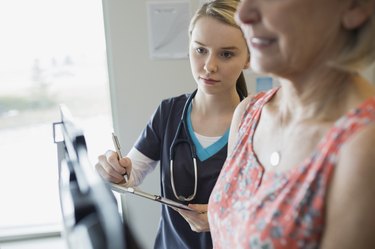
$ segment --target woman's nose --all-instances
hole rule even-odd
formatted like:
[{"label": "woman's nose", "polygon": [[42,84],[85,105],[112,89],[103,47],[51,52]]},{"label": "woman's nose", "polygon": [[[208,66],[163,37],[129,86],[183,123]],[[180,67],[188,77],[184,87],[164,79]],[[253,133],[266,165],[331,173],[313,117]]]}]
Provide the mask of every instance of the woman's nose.
[{"label": "woman's nose", "polygon": [[260,21],[260,16],[259,12],[256,7],[256,1],[254,0],[243,0],[239,5],[236,12],[235,19],[238,25],[254,24]]}]

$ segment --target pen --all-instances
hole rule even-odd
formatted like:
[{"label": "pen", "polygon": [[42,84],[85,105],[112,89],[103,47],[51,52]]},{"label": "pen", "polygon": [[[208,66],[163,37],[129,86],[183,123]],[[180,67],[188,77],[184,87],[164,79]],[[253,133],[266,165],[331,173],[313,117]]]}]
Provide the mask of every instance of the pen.
[{"label": "pen", "polygon": [[[116,152],[118,155],[119,159],[123,158],[122,157],[121,151],[121,147],[117,136],[116,136],[114,132],[112,132],[112,138],[115,148]],[[128,177],[127,173],[125,173],[124,178],[127,183],[128,181]]]}]

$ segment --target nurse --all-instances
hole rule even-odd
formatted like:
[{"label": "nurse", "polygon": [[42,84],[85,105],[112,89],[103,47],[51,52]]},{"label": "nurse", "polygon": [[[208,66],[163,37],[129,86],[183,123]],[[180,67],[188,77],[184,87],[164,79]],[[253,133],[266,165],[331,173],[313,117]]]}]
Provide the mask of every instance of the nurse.
[{"label": "nurse", "polygon": [[[239,1],[231,0],[217,0],[206,3],[196,12],[191,21],[189,31],[190,37],[189,56],[192,73],[197,85],[196,91],[167,99],[162,101],[131,150],[126,157],[119,159],[114,151],[110,151],[100,156],[96,168],[100,175],[108,181],[133,186],[139,185],[149,172],[153,170],[160,162],[161,196],[186,204],[204,214],[198,214],[192,213],[182,216],[179,212],[163,205],[160,222],[154,248],[203,248],[212,248],[212,241],[209,231],[206,212],[208,200],[227,155],[227,144],[230,125],[234,110],[243,98],[247,96],[247,89],[242,70],[249,67],[249,53],[245,39],[241,30],[234,20],[234,14]],[[129,177],[128,183],[123,181],[125,172]]]}]

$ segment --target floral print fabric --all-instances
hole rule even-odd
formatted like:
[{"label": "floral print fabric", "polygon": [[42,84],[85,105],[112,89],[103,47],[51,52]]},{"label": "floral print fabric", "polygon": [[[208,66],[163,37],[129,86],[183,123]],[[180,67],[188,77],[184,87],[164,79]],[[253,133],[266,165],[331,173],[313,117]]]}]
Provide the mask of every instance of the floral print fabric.
[{"label": "floral print fabric", "polygon": [[267,249],[286,248],[290,249],[297,248],[309,249],[318,248],[321,239],[325,221],[325,200],[330,179],[336,164],[338,153],[342,144],[353,134],[367,125],[375,123],[375,97],[370,99],[338,120],[322,139],[312,154],[298,166],[287,172],[267,172],[258,161],[252,146],[254,131],[259,120],[262,107],[270,100],[278,89],[273,89],[268,92],[259,94],[252,99],[242,119],[239,131],[239,139],[233,153],[228,157],[213,191],[210,197],[208,211],[211,233],[215,249],[226,248],[234,249],[239,248],[258,248]]}]

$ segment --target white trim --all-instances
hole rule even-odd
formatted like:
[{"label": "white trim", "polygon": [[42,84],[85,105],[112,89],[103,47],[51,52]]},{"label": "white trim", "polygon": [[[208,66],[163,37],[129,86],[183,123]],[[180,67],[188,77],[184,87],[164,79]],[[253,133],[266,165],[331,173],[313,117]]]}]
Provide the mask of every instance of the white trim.
[{"label": "white trim", "polygon": [[1,228],[0,231],[0,242],[7,242],[24,240],[31,239],[43,238],[52,237],[61,237],[62,233],[62,225],[58,224],[53,224],[49,225],[27,226],[7,228]]}]

